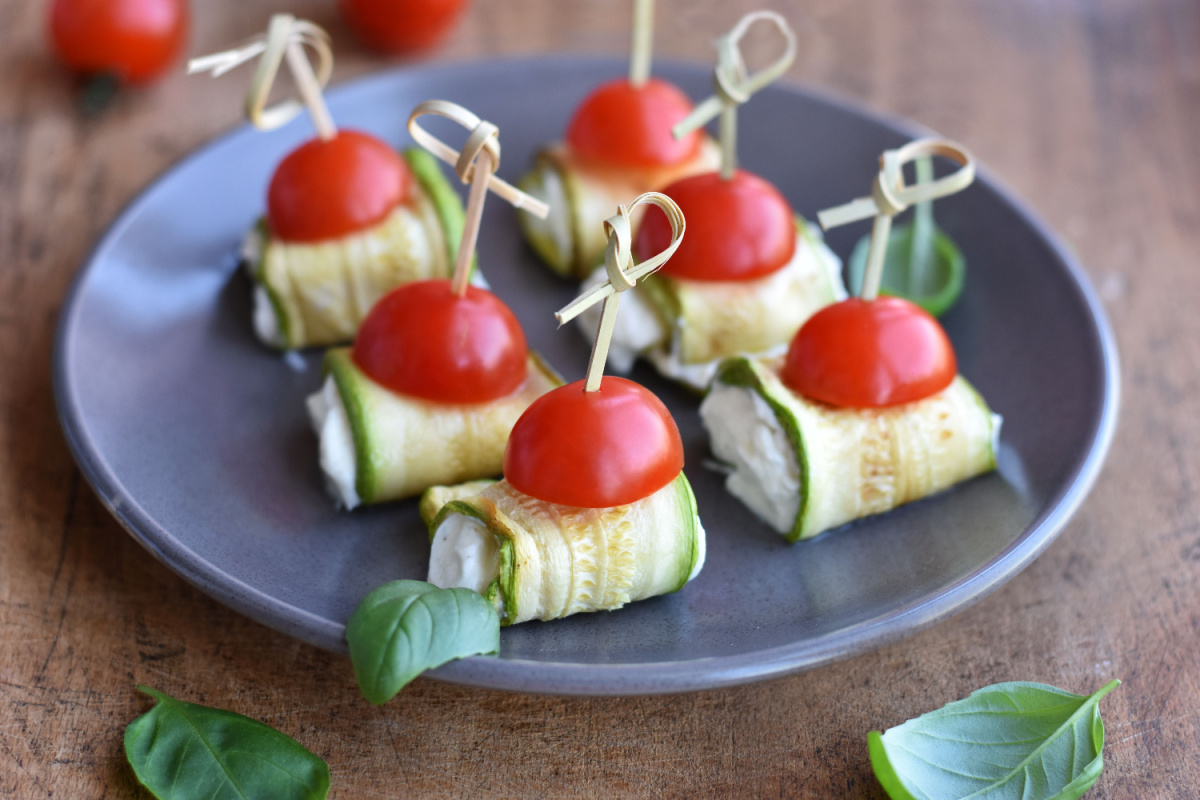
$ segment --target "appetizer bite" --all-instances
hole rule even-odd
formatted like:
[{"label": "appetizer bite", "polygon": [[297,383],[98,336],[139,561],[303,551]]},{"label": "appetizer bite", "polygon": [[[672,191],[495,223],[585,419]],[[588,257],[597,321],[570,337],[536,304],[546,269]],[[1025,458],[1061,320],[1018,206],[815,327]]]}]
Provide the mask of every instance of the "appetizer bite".
[{"label": "appetizer bite", "polygon": [[[673,129],[676,136],[687,136],[720,114],[721,170],[684,178],[660,190],[680,205],[693,230],[670,263],[630,295],[631,312],[623,317],[613,335],[613,361],[617,371],[629,371],[636,356],[646,357],[663,375],[700,390],[706,389],[721,359],[738,354],[768,355],[781,353],[802,323],[819,308],[847,296],[840,278],[841,261],[826,247],[819,232],[798,215],[772,183],[736,166],[736,116],[738,104],[785,72],[795,56],[795,37],[781,15],[760,11],[745,16],[718,44],[719,58],[715,74],[717,93]],[[772,23],[785,39],[785,51],[774,64],[748,77],[738,47],[741,39],[758,20]],[[638,259],[661,249],[670,238],[670,228],[662,214],[646,213],[633,244]],[[588,283],[604,279],[602,269]]]},{"label": "appetizer bite", "polygon": [[[416,148],[400,155],[384,142],[365,132],[336,129],[321,92],[333,69],[328,35],[313,23],[277,13],[264,38],[243,47],[191,61],[189,72],[211,71],[218,76],[251,59],[260,57],[247,102],[248,117],[258,129],[278,128],[306,107],[319,134],[282,159],[267,188],[267,214],[248,234],[241,249],[245,269],[254,283],[254,330],[268,346],[286,349],[341,343],[353,339],[367,311],[389,290],[410,281],[450,276],[463,223],[462,206],[432,157]],[[304,102],[290,101],[265,109],[266,98],[285,57]],[[314,74],[302,47],[311,47],[320,59]]]},{"label": "appetizer bite", "polygon": [[[430,100],[415,107],[408,126],[415,140],[455,166],[462,180],[471,183],[466,219],[452,278],[412,282],[390,291],[369,312],[352,347],[331,349],[325,357],[325,385],[308,399],[309,414],[320,441],[320,462],[331,494],[345,508],[413,496],[432,485],[499,475],[506,441],[514,424],[531,402],[563,381],[528,348],[521,326],[509,308],[490,291],[467,284],[484,202],[489,187],[510,201],[544,214],[547,209],[492,174],[499,164],[498,129],[458,105]],[[462,155],[430,135],[416,123],[425,113],[448,117],[472,131]]]},{"label": "appetizer bite", "polygon": [[[605,259],[611,281],[588,292],[556,315],[561,324],[602,299],[604,308],[586,378],[551,391],[531,404],[514,427],[504,455],[504,479],[488,486],[439,487],[427,493],[421,504],[432,535],[429,582],[442,588],[463,587],[478,591],[494,604],[504,625],[535,619],[553,619],[580,612],[619,608],[629,602],[678,590],[699,573],[705,558],[705,536],[690,485],[683,473],[684,457],[680,433],[665,406],[644,387],[620,377],[602,377],[605,357],[621,293],[670,258],[684,232],[684,217],[667,197],[648,192],[607,221],[611,235]],[[655,203],[670,216],[673,241],[665,251],[630,270],[629,210],[643,203]]]},{"label": "appetizer bite", "polygon": [[[819,214],[825,228],[876,215],[862,294],[824,308],[803,324],[783,359],[732,358],[724,361],[700,410],[715,456],[730,466],[726,488],[791,541],[810,537],[860,517],[880,513],[993,469],[1001,421],[966,379],[958,375],[954,350],[935,318],[908,300],[876,296],[891,217],[913,203],[961,190],[973,180],[975,165],[966,151],[951,142],[922,139],[885,154],[873,196]],[[947,156],[964,165],[956,173],[933,183],[905,186],[902,165],[923,153]]]},{"label": "appetizer bite", "polygon": [[679,138],[672,135],[672,127],[692,111],[691,101],[677,86],[650,76],[653,17],[653,0],[634,0],[633,36],[629,76],[603,83],[582,101],[568,125],[564,141],[546,146],[536,157],[533,170],[518,183],[525,191],[551,204],[552,212],[544,221],[527,214],[520,215],[523,231],[532,248],[551,270],[562,276],[582,279],[590,274],[601,261],[606,243],[602,224],[613,208],[626,198],[660,188],[684,176],[711,171],[718,167],[718,151],[709,137],[699,129]]}]

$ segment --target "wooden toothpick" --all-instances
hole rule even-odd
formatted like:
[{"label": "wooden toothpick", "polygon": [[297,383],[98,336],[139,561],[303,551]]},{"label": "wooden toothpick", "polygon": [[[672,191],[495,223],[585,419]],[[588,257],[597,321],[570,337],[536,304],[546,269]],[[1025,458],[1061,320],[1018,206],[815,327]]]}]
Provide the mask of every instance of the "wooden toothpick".
[{"label": "wooden toothpick", "polygon": [[[733,177],[737,164],[737,108],[754,94],[784,74],[794,60],[796,53],[795,35],[784,18],[776,12],[758,11],[745,15],[728,33],[717,40],[718,59],[714,74],[715,94],[697,106],[690,115],[673,127],[673,136],[678,139],[699,128],[720,114],[721,176],[727,180]],[[752,25],[759,21],[766,21],[773,25],[785,39],[785,50],[776,61],[752,75],[748,74],[740,49],[740,43]]]},{"label": "wooden toothpick", "polygon": [[[459,296],[465,294],[468,285],[471,261],[474,254],[484,203],[489,189],[515,206],[543,219],[549,212],[549,206],[495,176],[500,160],[499,129],[461,106],[448,101],[431,100],[421,103],[412,110],[408,122],[408,129],[414,140],[438,158],[454,167],[462,182],[471,184],[465,215],[464,227],[451,282],[452,290]],[[471,131],[461,151],[455,150],[423,129],[416,120],[425,114],[448,118]]]},{"label": "wooden toothpick", "polygon": [[650,76],[652,59],[654,4],[653,0],[634,0],[629,80],[632,85],[639,88],[645,84]]},{"label": "wooden toothpick", "polygon": [[[272,15],[267,32],[240,47],[191,60],[188,64],[188,73],[209,72],[218,77],[255,58],[259,58],[257,68],[251,81],[246,103],[247,118],[259,129],[268,130],[282,126],[307,108],[320,138],[327,141],[336,137],[337,129],[321,92],[331,76],[333,59],[329,36],[322,28],[306,20],[299,20],[289,14]],[[281,65],[285,59],[297,85],[302,101],[287,100],[267,109],[266,102]],[[318,56],[318,65],[315,72],[304,50],[307,46]]]},{"label": "wooden toothpick", "polygon": [[[878,294],[892,218],[912,205],[948,196],[968,187],[975,178],[975,162],[970,153],[962,146],[952,141],[931,138],[913,141],[896,150],[887,150],[880,158],[881,168],[874,182],[872,195],[818,213],[818,219],[824,230],[874,216],[874,223],[859,296],[865,300],[874,300]],[[939,180],[908,185],[904,181],[903,166],[919,157],[942,155],[961,165],[957,171]]]},{"label": "wooden toothpick", "polygon": [[[618,213],[604,222],[609,237],[604,257],[608,280],[586,292],[554,315],[560,326],[573,319],[597,302],[603,302],[600,324],[594,342],[585,380],[585,392],[599,391],[619,306],[620,294],[636,285],[637,281],[662,267],[676,251],[685,233],[686,221],[678,205],[670,198],[658,192],[649,192],[638,196],[631,204],[618,206]],[[671,242],[665,250],[633,267],[632,262],[630,212],[643,203],[655,204],[666,214],[672,230]]]}]

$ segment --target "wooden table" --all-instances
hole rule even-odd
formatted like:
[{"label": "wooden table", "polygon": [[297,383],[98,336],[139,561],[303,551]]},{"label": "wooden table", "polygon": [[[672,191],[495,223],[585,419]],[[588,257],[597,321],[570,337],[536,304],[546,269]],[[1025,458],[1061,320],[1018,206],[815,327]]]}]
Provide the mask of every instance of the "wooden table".
[{"label": "wooden table", "polygon": [[[126,536],[82,481],[65,445],[54,411],[49,370],[54,323],[68,283],[100,234],[134,195],[177,159],[237,122],[242,81],[170,77],[152,89],[128,94],[102,118],[83,121],[73,110],[73,84],[48,57],[42,42],[43,4],[8,1],[0,11],[0,365],[0,797],[142,797],[120,749],[124,726],[150,705],[133,687],[144,682],[186,699],[232,709],[279,727],[328,760],[336,797],[455,796],[692,796],[883,797],[869,767],[864,737],[996,681],[1035,679],[1085,693],[1118,676],[1125,684],[1105,701],[1107,766],[1091,798],[1196,797],[1200,777],[1200,317],[1191,309],[1200,299],[1200,7],[1184,0],[982,0],[966,3],[818,0],[774,3],[799,27],[802,50],[788,78],[837,91],[969,143],[984,164],[1034,206],[1080,255],[1111,317],[1124,361],[1122,419],[1106,468],[1087,503],[1046,554],[1002,589],[955,618],[879,651],[805,674],[732,689],[666,697],[582,699],[520,696],[419,680],[383,709],[361,700],[345,660],[260,627],[187,586]],[[554,50],[620,53],[626,50],[626,0],[479,0],[432,60],[455,60]],[[338,82],[385,66],[358,48],[328,1],[196,0],[191,53],[211,52],[262,28],[269,13],[286,8],[328,26],[336,41]],[[711,38],[754,2],[661,0],[657,55],[708,62]]]}]

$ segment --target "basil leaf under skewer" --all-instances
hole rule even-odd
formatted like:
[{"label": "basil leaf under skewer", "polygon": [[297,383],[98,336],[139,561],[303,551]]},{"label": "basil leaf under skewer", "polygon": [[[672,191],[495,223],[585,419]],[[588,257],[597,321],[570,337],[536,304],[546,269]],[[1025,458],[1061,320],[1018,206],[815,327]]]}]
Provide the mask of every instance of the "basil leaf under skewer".
[{"label": "basil leaf under skewer", "polygon": [[[942,315],[956,302],[962,290],[965,276],[965,260],[952,239],[934,223],[932,201],[915,204],[913,222],[893,227],[887,242],[884,271],[881,284],[882,293],[910,300],[936,316]],[[858,241],[848,261],[850,286],[856,295],[860,291],[870,240],[869,234]],[[932,159],[923,156],[915,161],[918,183],[931,182],[934,177]]]}]

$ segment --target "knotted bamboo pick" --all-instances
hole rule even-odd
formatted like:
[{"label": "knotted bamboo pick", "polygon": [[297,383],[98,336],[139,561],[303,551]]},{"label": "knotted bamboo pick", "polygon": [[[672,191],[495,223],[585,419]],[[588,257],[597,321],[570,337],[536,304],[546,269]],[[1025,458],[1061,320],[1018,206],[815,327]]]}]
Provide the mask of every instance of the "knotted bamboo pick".
[{"label": "knotted bamboo pick", "polygon": [[[495,176],[500,160],[499,130],[494,124],[485,121],[464,107],[448,101],[430,100],[421,103],[414,108],[408,120],[408,130],[417,143],[454,168],[462,182],[471,184],[466,209],[464,226],[451,283],[452,289],[459,297],[466,293],[471,260],[474,254],[484,203],[489,188],[516,207],[544,219],[550,207]],[[423,115],[441,116],[452,120],[471,132],[460,153],[427,132],[416,121]]]},{"label": "knotted bamboo pick", "polygon": [[[337,136],[337,130],[321,92],[331,76],[333,60],[329,36],[322,28],[306,20],[300,20],[289,14],[281,13],[272,16],[266,33],[253,39],[243,46],[189,61],[188,74],[211,71],[214,78],[218,77],[246,62],[261,56],[250,85],[246,103],[246,115],[258,129],[269,130],[282,126],[307,108],[320,138],[328,142]],[[282,62],[286,59],[303,101],[287,100],[267,109],[266,102]],[[306,45],[319,57],[315,73],[304,51]]]},{"label": "knotted bamboo pick", "polygon": [[[824,230],[873,216],[874,220],[867,260],[859,295],[863,300],[874,300],[878,294],[892,218],[912,205],[948,196],[964,189],[974,181],[976,164],[970,153],[960,145],[952,141],[930,138],[913,141],[898,149],[885,151],[880,159],[881,168],[874,182],[871,196],[860,198],[840,206],[818,212],[818,219]],[[922,156],[944,156],[961,165],[957,171],[936,181],[907,185],[904,180],[903,166]]]},{"label": "knotted bamboo pick", "polygon": [[639,88],[645,84],[649,78],[651,69],[653,34],[654,0],[634,0],[629,80],[632,85]]},{"label": "knotted bamboo pick", "polygon": [[[596,303],[603,301],[602,313],[586,375],[585,390],[590,392],[599,390],[616,320],[621,292],[633,288],[638,281],[663,266],[676,251],[685,233],[686,221],[678,205],[670,198],[658,192],[648,192],[638,196],[631,204],[618,206],[618,213],[604,222],[608,237],[605,255],[605,264],[608,280],[588,291],[556,313],[555,317],[560,326],[573,319]],[[643,203],[655,204],[666,214],[672,230],[671,240],[667,248],[660,253],[639,263],[635,268],[632,264],[630,212]]]},{"label": "knotted bamboo pick", "polygon": [[[737,166],[737,108],[754,94],[784,74],[794,60],[796,53],[795,35],[786,21],[780,14],[770,11],[759,11],[744,15],[730,32],[716,40],[718,56],[714,74],[715,94],[697,106],[691,114],[672,128],[673,136],[678,139],[705,125],[720,114],[721,176],[727,180],[732,178]],[[754,23],[761,20],[771,23],[784,38],[785,49],[777,60],[752,75],[748,74],[740,49],[740,42]]]}]

